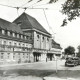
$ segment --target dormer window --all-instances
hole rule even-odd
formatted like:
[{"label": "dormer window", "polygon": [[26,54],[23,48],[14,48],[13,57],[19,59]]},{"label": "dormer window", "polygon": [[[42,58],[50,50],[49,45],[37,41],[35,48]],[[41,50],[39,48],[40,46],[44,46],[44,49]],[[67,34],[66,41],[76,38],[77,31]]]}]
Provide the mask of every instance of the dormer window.
[{"label": "dormer window", "polygon": [[2,34],[4,35],[5,34],[5,30],[2,30]]},{"label": "dormer window", "polygon": [[19,34],[17,34],[17,38],[19,38]]},{"label": "dormer window", "polygon": [[21,39],[23,39],[23,35],[21,35]]},{"label": "dormer window", "polygon": [[20,21],[16,24],[19,26],[20,26],[22,22]]},{"label": "dormer window", "polygon": [[13,33],[13,37],[15,37],[15,33]]},{"label": "dormer window", "polygon": [[26,37],[25,35],[25,39],[26,41]]},{"label": "dormer window", "polygon": [[7,32],[8,36],[10,36],[10,32],[9,31]]}]

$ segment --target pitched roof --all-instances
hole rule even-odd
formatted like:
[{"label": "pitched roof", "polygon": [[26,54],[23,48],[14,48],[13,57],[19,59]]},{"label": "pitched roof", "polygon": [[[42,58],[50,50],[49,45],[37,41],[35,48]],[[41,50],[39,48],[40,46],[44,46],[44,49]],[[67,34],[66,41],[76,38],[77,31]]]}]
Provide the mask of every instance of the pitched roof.
[{"label": "pitched roof", "polygon": [[14,23],[12,23],[10,22],[0,18],[0,28],[9,30],[19,33],[23,33],[20,28],[19,26]]},{"label": "pitched roof", "polygon": [[48,34],[51,34],[47,32],[43,27],[36,19],[25,13],[22,13],[17,19],[12,22],[18,24],[20,23],[21,25],[20,24],[21,29],[36,29]]},{"label": "pitched roof", "polygon": [[52,48],[62,49],[59,43],[56,43],[52,38]]}]

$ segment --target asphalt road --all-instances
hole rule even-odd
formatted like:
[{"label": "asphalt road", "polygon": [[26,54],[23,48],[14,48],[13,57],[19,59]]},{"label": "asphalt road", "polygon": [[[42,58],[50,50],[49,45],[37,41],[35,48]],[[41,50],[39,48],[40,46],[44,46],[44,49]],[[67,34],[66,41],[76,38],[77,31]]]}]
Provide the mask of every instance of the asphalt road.
[{"label": "asphalt road", "polygon": [[[36,76],[36,78],[34,76],[34,78],[30,76],[29,79],[30,80],[43,80],[41,79],[43,77],[41,76],[46,76],[47,74],[47,79],[45,80],[54,80],[52,79],[57,80],[66,80],[67,77],[67,80],[80,80],[80,64],[79,66],[71,67],[65,67],[65,60],[57,60],[59,61],[55,61],[41,62],[30,63],[16,64],[4,65],[0,65],[0,71],[3,70],[2,74],[3,74],[1,78],[0,79],[0,80],[4,80],[2,79],[7,80],[13,80],[15,77],[15,80],[25,80],[29,78],[27,78],[28,76],[28,74],[32,74],[32,75]],[[57,69],[58,73],[56,74],[55,72]],[[37,77],[38,75],[39,77],[37,78],[41,78],[40,79],[36,79]],[[9,75],[7,77],[5,76],[4,75],[7,74],[5,75]],[[68,79],[68,78],[72,78],[73,79]],[[50,76],[51,79],[49,79]],[[25,79],[24,78],[25,75]],[[11,76],[13,77],[10,77]]]},{"label": "asphalt road", "polygon": [[65,60],[59,60],[55,61],[42,62],[28,63],[16,64],[2,65],[0,65],[0,70],[2,69],[6,70],[5,69],[9,70],[7,69],[31,69],[44,70],[80,70],[80,65],[73,67],[65,67]]},{"label": "asphalt road", "polygon": [[4,65],[0,65],[0,69],[31,69],[44,70],[57,70],[55,69],[60,70],[66,70],[68,68],[64,66],[65,62],[65,60],[57,60],[59,61],[55,61],[41,62],[29,63],[15,64]]}]

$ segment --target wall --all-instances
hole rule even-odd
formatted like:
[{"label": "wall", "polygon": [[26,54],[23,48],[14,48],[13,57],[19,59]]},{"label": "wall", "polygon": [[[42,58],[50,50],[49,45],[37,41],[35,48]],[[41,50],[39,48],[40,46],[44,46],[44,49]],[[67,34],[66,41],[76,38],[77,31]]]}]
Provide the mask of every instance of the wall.
[{"label": "wall", "polygon": [[[8,40],[0,38],[0,62],[3,61],[5,61],[2,63],[10,63],[10,61],[13,61],[13,63],[16,62],[18,62],[19,59],[21,59],[21,63],[22,62],[26,60],[29,61],[29,55],[31,51],[30,48],[32,48],[32,44],[21,42],[10,40]],[[16,42],[16,46],[15,44]],[[25,49],[24,50],[24,48],[25,48]]]},{"label": "wall", "polygon": [[[39,33],[35,31],[34,32],[34,48],[45,49],[49,50],[51,47],[51,39],[47,36]],[[39,34],[39,38],[38,36]]]}]

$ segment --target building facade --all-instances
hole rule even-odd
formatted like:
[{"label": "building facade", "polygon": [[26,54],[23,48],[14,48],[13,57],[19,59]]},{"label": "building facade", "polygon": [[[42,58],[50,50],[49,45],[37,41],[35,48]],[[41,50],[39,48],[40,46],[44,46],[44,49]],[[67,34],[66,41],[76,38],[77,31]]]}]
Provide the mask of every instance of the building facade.
[{"label": "building facade", "polygon": [[18,18],[13,21],[13,23],[7,21],[2,19],[0,19],[0,61],[2,64],[5,63],[14,63],[29,62],[33,62],[44,61],[53,60],[55,58],[54,55],[61,54],[61,50],[60,45],[56,45],[58,46],[56,48],[55,46],[52,39],[51,34],[47,32],[37,20],[29,15],[25,13],[24,13],[22,14],[21,14]]}]

